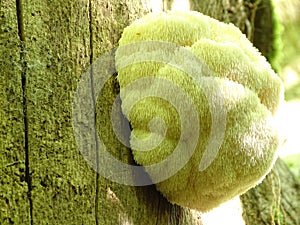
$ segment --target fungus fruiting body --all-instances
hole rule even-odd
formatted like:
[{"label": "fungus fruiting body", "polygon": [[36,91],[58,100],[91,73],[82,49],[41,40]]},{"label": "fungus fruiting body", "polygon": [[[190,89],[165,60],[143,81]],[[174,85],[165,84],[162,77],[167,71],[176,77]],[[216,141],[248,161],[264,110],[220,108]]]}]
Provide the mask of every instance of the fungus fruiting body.
[{"label": "fungus fruiting body", "polygon": [[[169,12],[157,14],[149,14],[125,28],[119,43],[120,47],[116,52],[116,63],[122,103],[122,111],[131,123],[132,131],[130,143],[135,161],[142,165],[156,183],[156,187],[170,202],[202,211],[207,211],[232,198],[243,193],[260,182],[271,169],[276,158],[276,152],[280,144],[280,139],[273,122],[273,118],[282,99],[282,83],[266,60],[244,35],[234,25],[223,23],[197,12]],[[204,154],[211,156],[209,163],[202,168]],[[180,145],[178,156],[167,160]],[[157,165],[158,169],[154,171],[152,165]],[[159,45],[169,46],[177,46],[160,48]],[[165,162],[162,167],[158,166],[160,162]],[[166,179],[157,179],[165,175]],[[174,172],[177,165],[181,166]],[[220,136],[213,136],[219,132]],[[131,46],[125,51],[126,46]]]}]

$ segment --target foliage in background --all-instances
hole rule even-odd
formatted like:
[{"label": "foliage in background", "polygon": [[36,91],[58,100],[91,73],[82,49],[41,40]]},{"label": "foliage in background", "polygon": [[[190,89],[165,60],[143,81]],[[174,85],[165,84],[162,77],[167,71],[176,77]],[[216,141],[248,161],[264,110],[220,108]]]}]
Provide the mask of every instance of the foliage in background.
[{"label": "foliage in background", "polygon": [[[279,68],[278,72],[283,81],[285,85],[285,99],[287,102],[294,101],[300,102],[300,44],[299,40],[300,26],[300,0],[274,0],[274,3],[276,6],[277,13],[280,24],[278,28],[280,35],[280,41],[277,43],[281,51],[272,63],[274,64],[276,68]],[[300,182],[300,154],[294,154],[284,158],[285,162],[287,163],[291,170],[296,176]],[[296,148],[299,148],[299,153],[300,151],[299,143]],[[298,132],[299,128],[298,129],[293,132]]]},{"label": "foliage in background", "polygon": [[300,154],[296,154],[298,155],[292,155],[285,157],[284,161],[285,161],[291,170],[296,176],[299,181],[300,181]]},{"label": "foliage in background", "polygon": [[285,92],[285,99],[288,101],[295,100],[300,101],[300,44],[299,40],[300,26],[300,1],[296,0],[274,0],[278,14],[282,27],[279,29],[281,34],[281,42],[279,43],[281,51],[277,58],[274,62],[275,66],[280,68],[279,73],[285,84],[286,91]]}]

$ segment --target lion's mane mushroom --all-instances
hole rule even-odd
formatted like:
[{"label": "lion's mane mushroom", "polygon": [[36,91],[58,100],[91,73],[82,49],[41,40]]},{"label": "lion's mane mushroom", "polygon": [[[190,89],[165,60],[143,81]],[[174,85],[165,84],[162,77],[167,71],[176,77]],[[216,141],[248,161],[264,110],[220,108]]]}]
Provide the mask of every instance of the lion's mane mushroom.
[{"label": "lion's mane mushroom", "polygon": [[[144,167],[154,181],[160,176],[171,174],[168,178],[156,183],[156,187],[170,202],[202,211],[207,211],[232,198],[243,193],[263,180],[272,167],[276,158],[276,153],[280,143],[280,139],[272,121],[278,107],[282,99],[283,89],[281,81],[271,68],[266,60],[245,36],[234,25],[223,23],[197,12],[169,12],[157,14],[149,14],[125,28],[119,43],[120,47],[116,52],[116,63],[122,103],[122,111],[131,123],[132,131],[130,143],[135,161]],[[201,161],[213,132],[212,121],[215,113],[221,113],[212,109],[220,103],[220,96],[225,114],[224,120],[217,123],[226,122],[222,141],[212,161],[201,169]],[[176,173],[172,174],[175,165],[181,157],[173,159],[154,172],[149,166],[156,165],[165,160],[171,155],[176,147],[180,145],[180,156],[184,157],[185,151],[195,139],[196,141],[191,157],[187,161]],[[198,83],[190,76],[189,71],[198,71]],[[177,48],[159,48],[170,43],[175,44]],[[196,117],[185,118],[196,108]],[[148,78],[137,85],[130,84],[143,78]],[[217,93],[212,98],[208,98],[209,92],[216,92],[217,83]],[[199,59],[199,63],[194,59],[189,60],[191,54]],[[138,96],[142,97],[137,102],[131,103]],[[192,103],[187,105],[186,95]],[[130,46],[125,52],[122,47]],[[140,60],[144,57],[150,60]],[[127,59],[126,66],[122,66]],[[182,131],[188,127],[189,131]],[[156,77],[160,82],[155,82]],[[168,100],[173,97],[173,102]],[[178,88],[182,90],[179,94]],[[151,145],[157,143],[156,147]],[[184,119],[181,113],[185,114]]]}]

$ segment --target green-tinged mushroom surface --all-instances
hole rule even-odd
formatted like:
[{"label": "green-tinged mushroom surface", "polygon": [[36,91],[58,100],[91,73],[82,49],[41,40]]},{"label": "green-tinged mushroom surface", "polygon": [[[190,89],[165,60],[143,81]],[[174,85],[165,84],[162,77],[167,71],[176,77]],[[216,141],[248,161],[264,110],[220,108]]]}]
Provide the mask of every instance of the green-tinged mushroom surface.
[{"label": "green-tinged mushroom surface", "polygon": [[243,193],[260,182],[271,169],[276,158],[276,153],[281,141],[274,125],[274,116],[282,98],[283,90],[281,82],[266,60],[244,35],[234,25],[223,23],[197,12],[168,12],[157,14],[150,14],[135,22],[124,30],[116,54],[116,62],[122,102],[122,111],[131,123],[132,130],[130,143],[136,163],[144,166],[158,189],[170,202],[202,211],[207,211],[232,198]]}]

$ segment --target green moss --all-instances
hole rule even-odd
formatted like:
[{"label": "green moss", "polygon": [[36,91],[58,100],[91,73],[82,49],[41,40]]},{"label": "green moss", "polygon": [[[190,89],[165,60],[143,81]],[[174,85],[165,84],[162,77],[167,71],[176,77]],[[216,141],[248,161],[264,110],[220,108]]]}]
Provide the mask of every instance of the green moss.
[{"label": "green moss", "polygon": [[285,217],[282,211],[278,207],[274,206],[273,208],[273,212],[274,222],[276,225],[283,225],[287,224],[285,222]]},{"label": "green moss", "polygon": [[1,73],[0,80],[0,165],[0,223],[4,225],[17,224],[30,224],[29,204],[28,195],[28,187],[25,178],[25,159],[24,138],[23,103],[22,83],[21,85],[22,62],[20,62],[20,44],[18,32],[15,1],[5,0],[0,2],[0,69]]}]

